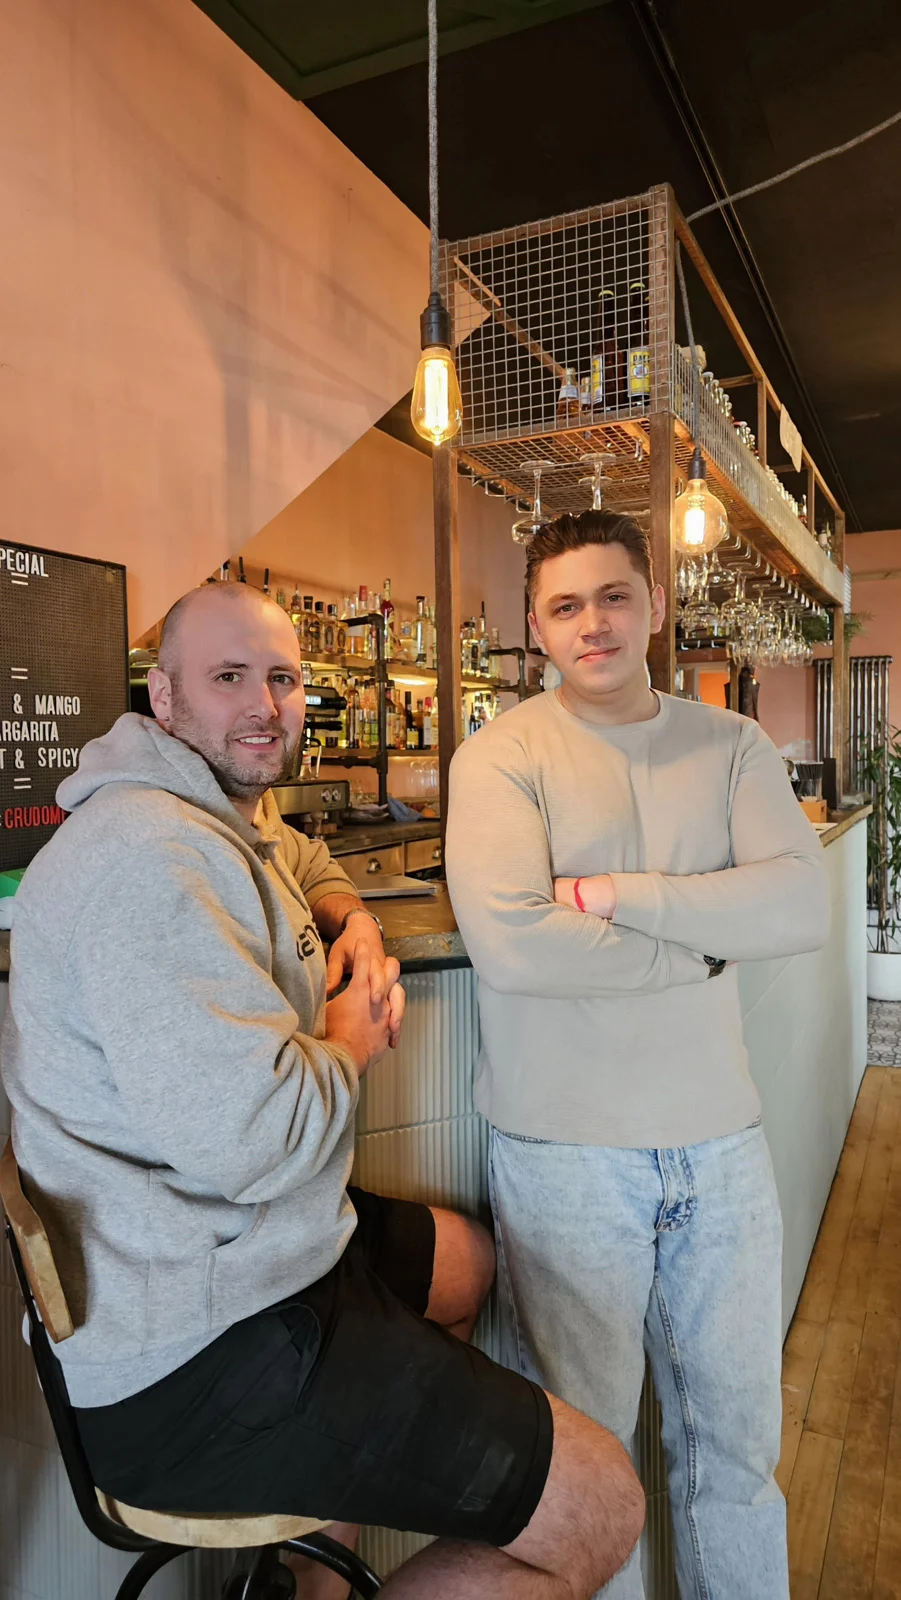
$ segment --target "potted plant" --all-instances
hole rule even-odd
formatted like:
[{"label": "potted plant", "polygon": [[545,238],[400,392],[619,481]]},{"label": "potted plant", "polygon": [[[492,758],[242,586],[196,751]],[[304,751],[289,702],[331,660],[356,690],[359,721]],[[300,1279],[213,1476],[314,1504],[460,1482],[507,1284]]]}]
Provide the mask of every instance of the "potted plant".
[{"label": "potted plant", "polygon": [[862,748],[861,779],[870,793],[874,809],[868,820],[868,861],[871,905],[875,901],[876,921],[870,928],[868,959],[868,997],[879,1000],[901,1001],[901,946],[897,937],[901,926],[901,730],[888,728],[873,745]]}]

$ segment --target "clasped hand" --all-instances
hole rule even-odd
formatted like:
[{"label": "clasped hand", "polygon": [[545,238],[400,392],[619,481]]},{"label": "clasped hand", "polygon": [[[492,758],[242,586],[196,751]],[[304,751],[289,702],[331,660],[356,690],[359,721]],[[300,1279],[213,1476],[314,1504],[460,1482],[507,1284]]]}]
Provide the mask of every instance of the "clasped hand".
[{"label": "clasped hand", "polygon": [[[373,923],[372,933],[355,930],[352,946],[350,982],[342,993],[329,1001],[326,1007],[326,1038],[343,1044],[350,1050],[360,1075],[380,1059],[389,1048],[397,1048],[403,1021],[406,999],[405,992],[399,981],[400,968],[396,958],[385,956],[378,930]],[[328,970],[328,991],[332,994],[344,978],[346,953],[342,947],[349,937],[346,933],[331,948]]]}]

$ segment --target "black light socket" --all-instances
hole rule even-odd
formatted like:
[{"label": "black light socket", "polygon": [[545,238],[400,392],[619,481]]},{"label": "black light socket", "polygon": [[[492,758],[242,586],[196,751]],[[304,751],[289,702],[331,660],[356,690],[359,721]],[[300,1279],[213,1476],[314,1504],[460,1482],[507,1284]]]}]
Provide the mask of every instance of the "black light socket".
[{"label": "black light socket", "polygon": [[433,291],[430,295],[428,305],[421,315],[420,320],[421,348],[424,350],[433,346],[451,347],[451,330],[450,317],[439,292]]},{"label": "black light socket", "polygon": [[707,478],[702,452],[699,446],[695,446],[692,456],[689,471],[689,481]]}]

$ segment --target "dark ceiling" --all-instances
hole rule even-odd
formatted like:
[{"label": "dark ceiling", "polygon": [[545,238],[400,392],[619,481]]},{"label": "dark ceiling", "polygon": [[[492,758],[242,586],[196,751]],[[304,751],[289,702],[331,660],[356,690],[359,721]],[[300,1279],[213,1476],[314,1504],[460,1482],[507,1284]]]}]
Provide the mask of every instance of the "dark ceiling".
[{"label": "dark ceiling", "polygon": [[[670,182],[685,213],[707,204],[718,173],[729,191],[754,183],[901,111],[901,0],[756,0],[753,6],[710,0],[479,0],[439,2],[443,55],[439,74],[441,233],[450,239],[565,211]],[[849,509],[849,528],[901,528],[901,124],[865,144],[736,206],[732,229],[720,214],[699,220],[697,235],[761,359],[825,475]],[[302,99],[419,217],[427,218],[425,0],[333,0],[328,8],[283,0],[198,0],[202,7],[289,92]],[[694,315],[712,365],[723,377],[735,360],[700,304]]]}]

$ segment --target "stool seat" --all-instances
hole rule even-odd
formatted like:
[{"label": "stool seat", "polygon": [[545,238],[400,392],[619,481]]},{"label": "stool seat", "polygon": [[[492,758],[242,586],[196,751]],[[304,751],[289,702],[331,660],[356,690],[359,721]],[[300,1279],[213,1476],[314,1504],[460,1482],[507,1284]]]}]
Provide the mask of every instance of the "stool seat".
[{"label": "stool seat", "polygon": [[143,1536],[161,1543],[193,1548],[245,1549],[253,1546],[278,1545],[288,1540],[307,1536],[328,1526],[326,1520],[285,1515],[252,1516],[182,1515],[132,1507],[96,1489],[97,1499],[101,1509],[110,1519]]}]

